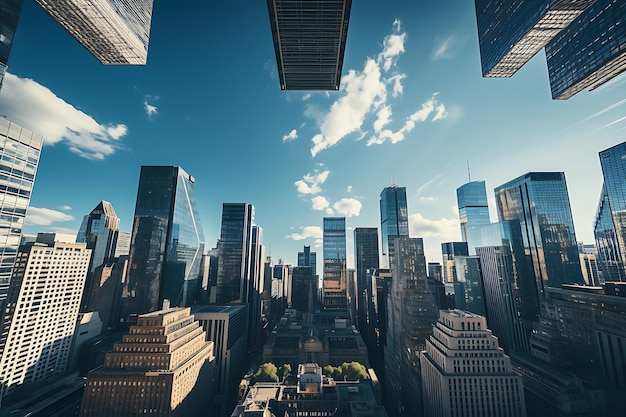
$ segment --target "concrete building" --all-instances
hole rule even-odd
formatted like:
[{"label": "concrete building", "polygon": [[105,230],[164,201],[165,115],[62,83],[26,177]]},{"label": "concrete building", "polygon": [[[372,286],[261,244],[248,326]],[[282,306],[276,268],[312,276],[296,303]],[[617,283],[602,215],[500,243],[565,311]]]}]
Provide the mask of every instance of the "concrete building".
[{"label": "concrete building", "polygon": [[206,340],[205,333],[187,307],[162,310],[139,316],[136,325],[131,326],[128,334],[124,335],[122,341],[114,345],[114,349],[106,355],[104,367],[89,374],[87,380],[79,415],[86,417],[102,417],[114,415],[120,417],[148,414],[158,416],[184,416],[197,415],[211,406],[212,370],[215,360],[213,353],[213,343]]},{"label": "concrete building", "polygon": [[0,336],[0,368],[1,398],[10,393],[15,386],[38,381],[65,372],[70,356],[70,352],[91,253],[84,243],[64,243],[54,234],[39,234],[36,242],[21,246],[17,253],[11,284],[3,313],[2,330]]},{"label": "concrete building", "polygon": [[424,402],[424,416],[429,417],[526,417],[526,412],[522,380],[514,371],[510,359],[498,345],[498,340],[487,327],[486,317],[460,310],[443,311],[439,312],[439,320],[433,327],[433,335],[426,341],[426,350],[420,353],[420,361]]},{"label": "concrete building", "polygon": [[120,306],[122,287],[126,279],[128,266],[128,256],[121,256],[116,262],[103,264],[96,268],[93,275],[94,277],[91,294],[89,298],[88,311],[94,311],[98,312],[104,329],[115,328],[119,324],[120,316]]}]

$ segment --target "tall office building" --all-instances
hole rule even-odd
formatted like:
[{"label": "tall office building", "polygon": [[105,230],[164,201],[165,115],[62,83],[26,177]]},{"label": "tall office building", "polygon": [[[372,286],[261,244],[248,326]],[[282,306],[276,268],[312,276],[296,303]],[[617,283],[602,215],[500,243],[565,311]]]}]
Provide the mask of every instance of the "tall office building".
[{"label": "tall office building", "polygon": [[128,271],[128,256],[117,257],[114,262],[102,264],[94,270],[91,292],[87,298],[89,302],[87,306],[87,311],[97,311],[101,320],[103,329],[115,328],[118,324],[120,313],[120,307],[122,287],[126,279]]},{"label": "tall office building", "polygon": [[297,267],[311,267],[313,270],[313,274],[315,275],[317,274],[316,261],[316,252],[311,252],[310,247],[305,245],[302,252],[298,252],[298,260]]},{"label": "tall office building", "polygon": [[519,0],[475,0],[476,15],[483,77],[510,77],[547,44],[551,40],[573,21],[588,7],[596,0],[539,0],[535,1]]},{"label": "tall office building", "polygon": [[15,265],[4,310],[0,338],[0,398],[11,392],[16,385],[36,382],[64,372],[68,362],[91,252],[84,243],[68,243],[57,240],[61,237],[54,234],[39,234],[36,241],[20,247],[16,257]]},{"label": "tall office building", "polygon": [[318,307],[318,296],[319,292],[318,287],[318,276],[313,274],[313,267],[297,267],[292,269],[292,282],[293,280],[291,303],[291,308],[295,309],[303,313],[309,313],[309,316],[304,317],[310,317],[310,313],[314,313]]},{"label": "tall office building", "polygon": [[616,229],[614,224],[607,191],[606,187],[603,183],[599,204],[594,221],[594,236],[598,254],[598,265],[601,272],[603,281],[607,282],[626,281],[626,271],[616,233]]},{"label": "tall office building", "polygon": [[224,203],[222,210],[221,232],[218,247],[219,255],[217,278],[216,303],[242,303],[247,302],[248,291],[250,276],[250,266],[252,231],[254,223],[254,206],[246,203]]},{"label": "tall office building", "polygon": [[128,334],[124,335],[121,342],[115,344],[113,350],[106,354],[104,367],[90,373],[87,379],[79,415],[91,417],[152,415],[170,417],[199,415],[211,406],[213,368],[215,361],[213,354],[214,343],[206,340],[206,334],[190,312],[190,308],[172,308],[138,316],[137,325],[131,326]]},{"label": "tall office building", "polygon": [[82,311],[86,311],[90,296],[92,291],[93,275],[95,269],[102,264],[113,260],[116,247],[120,220],[117,216],[110,202],[102,200],[88,215],[85,215],[76,237],[76,243],[86,243],[88,249],[92,249],[92,255],[81,307]]},{"label": "tall office building", "polygon": [[[24,222],[31,195],[43,141],[43,137],[5,119],[0,116],[0,166],[2,173],[0,177],[0,209],[4,215],[0,222],[0,275],[0,303],[6,298],[13,267],[21,240]],[[1,29],[9,31],[9,25]],[[4,7],[11,3],[2,2]]]},{"label": "tall office building", "polygon": [[476,314],[486,316],[487,312],[485,303],[483,277],[480,257],[476,256],[456,256],[454,259],[454,265],[456,274],[452,285],[454,289],[454,294],[455,308],[467,311]]},{"label": "tall office building", "polygon": [[[521,276],[521,280],[534,279],[534,294],[532,298],[541,300],[547,287],[558,287],[567,283],[583,283],[577,245],[565,176],[563,172],[531,172],[514,179],[496,188],[495,191],[499,220],[508,222],[512,230],[511,234],[515,236],[521,235],[521,239],[516,238],[510,243],[515,246],[523,245],[523,248],[512,248],[515,254],[524,253],[532,265],[531,276]],[[522,258],[517,261],[523,262]]]},{"label": "tall office building", "polygon": [[490,220],[485,183],[484,181],[473,181],[463,185],[456,190],[462,241],[467,242],[469,253],[475,255],[475,244],[480,242],[482,234],[482,228],[490,224]]},{"label": "tall office building", "polygon": [[[380,198],[381,229],[382,247],[382,254],[390,256],[388,243],[391,236],[409,236],[408,210],[407,205],[406,188],[393,185],[385,188],[381,191]],[[387,257],[388,265],[392,262]]]},{"label": "tall office building", "polygon": [[324,258],[323,271],[323,287],[322,300],[324,309],[346,309],[348,304],[347,295],[346,244],[346,230],[345,217],[323,217],[323,254]]},{"label": "tall office building", "polygon": [[268,11],[278,69],[281,90],[338,90],[340,85],[352,0],[343,0],[328,2],[308,0],[267,0]]},{"label": "tall office building", "polygon": [[445,242],[441,244],[443,264],[442,266],[443,270],[443,282],[451,284],[455,282],[457,274],[454,259],[458,256],[469,256],[468,247],[467,242]]},{"label": "tall office building", "polygon": [[371,281],[371,274],[367,271],[379,268],[378,228],[354,228],[354,241],[355,255],[354,259],[356,272],[356,293],[357,327],[364,335],[367,329],[367,317],[371,299],[374,295],[372,291],[374,288]]},{"label": "tall office building", "polygon": [[259,226],[253,224],[252,229],[250,249],[250,278],[248,282],[248,310],[249,316],[248,341],[251,346],[260,341],[262,329],[262,318],[261,313],[263,285],[265,269],[264,267],[265,257],[265,248],[262,243],[263,229]]},{"label": "tall office building", "polygon": [[125,255],[129,255],[130,251],[130,245],[132,234],[129,232],[118,231],[117,243],[115,248],[114,259]]},{"label": "tall office building", "polygon": [[553,99],[567,99],[584,89],[593,90],[626,70],[626,28],[624,24],[626,20],[626,3],[621,0],[597,0],[546,45],[546,56]]},{"label": "tall office building", "polygon": [[426,350],[420,353],[420,363],[423,381],[424,413],[425,417],[457,417],[464,416],[499,417],[526,417],[526,412],[522,379],[514,372],[510,359],[498,345],[498,340],[487,327],[486,318],[479,315],[459,310],[439,311],[439,319],[433,327],[433,335],[426,341]]},{"label": "tall office building", "polygon": [[97,0],[86,3],[80,0],[34,0],[37,4],[57,22],[98,60],[104,64],[121,64],[146,65],[147,59],[148,47],[153,5],[153,0],[127,0],[123,1],[109,0]]},{"label": "tall office building", "polygon": [[167,298],[171,306],[190,306],[196,299],[199,286],[200,269],[204,247],[204,237],[194,196],[194,178],[180,167],[170,166],[142,166],[140,176],[131,242],[131,249],[127,279],[122,294],[121,319],[128,320],[142,314],[160,309]]},{"label": "tall office building", "polygon": [[0,3],[0,87],[1,89],[3,79],[7,69],[10,52],[14,36],[16,31],[23,2],[23,0],[5,0]]}]

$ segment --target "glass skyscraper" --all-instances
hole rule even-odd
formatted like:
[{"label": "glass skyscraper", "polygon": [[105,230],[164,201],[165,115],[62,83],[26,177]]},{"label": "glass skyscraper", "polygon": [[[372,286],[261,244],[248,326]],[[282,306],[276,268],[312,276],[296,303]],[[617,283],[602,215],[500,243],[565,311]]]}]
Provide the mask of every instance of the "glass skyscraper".
[{"label": "glass skyscraper", "polygon": [[370,301],[374,295],[371,279],[371,273],[373,269],[379,269],[379,263],[378,234],[378,228],[354,228],[354,245],[355,255],[354,259],[356,272],[356,283],[357,295],[356,299],[357,305],[357,327],[364,335],[367,330],[368,325],[374,325],[367,323],[367,317]]},{"label": "glass skyscraper", "polygon": [[188,306],[196,300],[199,285],[200,269],[204,247],[204,237],[194,196],[194,178],[180,167],[170,166],[142,166],[139,183],[131,241],[131,248],[127,280],[122,291],[121,319],[126,319],[157,310],[162,307],[164,299],[169,300],[171,306]]},{"label": "glass skyscraper", "polygon": [[352,0],[318,1],[284,0],[267,0],[268,11],[278,69],[281,90],[338,90],[340,85]]},{"label": "glass skyscraper", "polygon": [[483,77],[510,77],[538,52],[563,29],[567,26],[596,0],[475,0],[476,15]]},{"label": "glass skyscraper", "polygon": [[626,3],[622,0],[598,0],[546,45],[546,55],[552,93],[552,97],[556,99],[567,99],[582,90],[588,88],[592,90],[626,70]]},{"label": "glass skyscraper", "polygon": [[311,252],[310,246],[304,246],[303,252],[298,252],[298,262],[297,267],[311,267],[313,272],[313,276],[317,274],[316,265],[316,252]]},{"label": "glass skyscraper", "polygon": [[408,211],[406,193],[406,188],[394,186],[384,188],[380,195],[381,230],[382,240],[382,251],[383,255],[389,255],[389,243],[390,236],[409,236]]},{"label": "glass skyscraper", "polygon": [[485,182],[483,181],[473,181],[463,185],[456,190],[462,240],[468,243],[468,248],[470,255],[475,253],[475,245],[480,242],[482,233],[482,227],[490,225],[490,221]]},{"label": "glass skyscraper", "polygon": [[16,30],[23,2],[23,0],[4,0],[0,2],[0,87],[2,86],[2,82],[7,69],[8,61],[13,40]]},{"label": "glass skyscraper", "polygon": [[323,273],[323,305],[325,309],[347,309],[346,244],[346,230],[345,217],[325,217],[323,220],[323,254],[324,258]]},{"label": "glass skyscraper", "polygon": [[66,30],[97,59],[104,64],[122,64],[145,65],[147,60],[148,47],[153,5],[153,0],[93,0],[87,3],[79,0],[34,0],[38,5]]},{"label": "glass skyscraper", "polygon": [[512,246],[521,245],[524,249],[513,247],[512,251],[517,254],[522,253],[531,261],[537,299],[542,299],[546,287],[559,287],[563,284],[582,284],[583,281],[565,176],[563,172],[531,172],[505,183],[495,189],[498,214],[500,221],[507,221],[512,228],[511,235],[515,237],[521,235],[519,239],[512,238]]},{"label": "glass skyscraper", "polygon": [[624,269],[626,261],[626,141],[600,152],[599,155],[604,179],[604,183],[594,229],[601,269],[603,273],[605,281],[626,281],[626,273]]},{"label": "glass skyscraper", "polygon": [[10,280],[23,231],[24,221],[29,203],[41,150],[44,138],[0,116],[0,303],[6,298]]}]

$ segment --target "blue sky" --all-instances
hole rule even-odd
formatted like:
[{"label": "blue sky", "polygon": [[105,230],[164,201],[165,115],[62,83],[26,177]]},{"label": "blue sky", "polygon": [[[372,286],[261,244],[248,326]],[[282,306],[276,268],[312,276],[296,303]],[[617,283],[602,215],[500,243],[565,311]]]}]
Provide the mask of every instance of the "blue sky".
[{"label": "blue sky", "polygon": [[305,243],[320,250],[322,217],[330,214],[347,216],[349,265],[353,264],[352,228],[380,225],[379,193],[393,182],[407,189],[412,236],[425,238],[427,260],[441,261],[440,242],[460,239],[455,189],[467,181],[467,160],[474,180],[486,180],[494,222],[493,188],[528,171],[565,171],[578,241],[593,242],[592,225],[601,185],[598,151],[626,140],[626,77],[619,77],[594,92],[582,92],[567,101],[552,101],[543,51],[510,79],[482,79],[473,2],[453,0],[422,2],[360,0],[353,3],[340,92],[280,92],[265,1],[246,2],[245,8],[226,1],[155,1],[148,61],[145,67],[102,66],[32,2],[25,2],[0,100],[0,114],[45,136],[45,140],[27,220],[26,234],[44,231],[76,232],[82,219],[102,198],[111,202],[121,220],[121,230],[131,231],[140,165],[179,165],[196,178],[196,195],[208,247],[213,247],[219,235],[222,202],[249,202],[256,206],[256,223],[263,227],[267,253],[292,264]]}]

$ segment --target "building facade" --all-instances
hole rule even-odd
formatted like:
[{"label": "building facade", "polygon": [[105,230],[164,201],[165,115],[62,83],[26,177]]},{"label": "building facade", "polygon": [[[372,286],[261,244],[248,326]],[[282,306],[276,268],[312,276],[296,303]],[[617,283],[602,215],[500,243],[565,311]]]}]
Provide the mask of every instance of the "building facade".
[{"label": "building facade", "polygon": [[467,242],[468,246],[469,254],[475,255],[475,245],[481,241],[481,231],[482,227],[489,225],[490,221],[485,182],[483,181],[473,181],[463,185],[456,190],[462,241]]},{"label": "building facade", "polygon": [[23,0],[5,0],[0,5],[0,79],[0,88],[1,88],[4,76],[6,73],[9,57],[14,36],[16,31],[23,2]]},{"label": "building facade", "polygon": [[[390,236],[409,236],[408,211],[406,193],[406,188],[393,185],[385,188],[381,191],[380,198],[382,254],[390,256],[388,247]],[[388,265],[390,261],[387,257]]]},{"label": "building facade", "polygon": [[345,50],[352,0],[334,1],[330,3],[313,3],[294,0],[267,0],[268,11],[274,46],[281,90],[339,90]]},{"label": "building facade", "polygon": [[498,340],[487,327],[486,317],[460,310],[439,311],[439,319],[433,327],[433,335],[426,341],[426,349],[420,353],[420,364],[423,378],[424,416],[431,417],[526,417],[526,412],[522,379],[514,372],[510,359],[498,345]]},{"label": "building facade", "polygon": [[190,308],[172,308],[139,316],[136,325],[131,326],[128,334],[124,335],[121,342],[115,344],[113,350],[106,355],[104,367],[89,374],[86,383],[79,415],[87,417],[124,416],[135,416],[145,414],[165,417],[198,415],[211,406],[212,370],[215,360],[213,353],[213,343],[206,340],[203,329],[190,313]]},{"label": "building facade", "polygon": [[305,245],[302,252],[298,252],[298,260],[297,267],[309,267],[313,268],[313,275],[317,274],[316,256],[316,252],[311,252],[310,247]]},{"label": "building facade", "polygon": [[324,261],[322,302],[324,309],[346,309],[348,305],[347,295],[346,244],[346,228],[345,217],[324,217],[323,222],[323,251]]},{"label": "building facade", "polygon": [[[24,225],[24,221],[30,200],[43,141],[43,137],[5,119],[0,116],[0,166],[2,173],[0,177],[0,194],[1,198],[0,209],[3,214],[0,231],[0,303],[6,298],[13,269],[21,239]],[[10,31],[10,26],[5,26],[2,30]],[[11,2],[4,4],[0,7],[10,6]]]},{"label": "building facade", "polygon": [[200,269],[204,247],[204,236],[194,195],[194,187],[195,179],[180,167],[170,166],[142,166],[140,175],[131,242],[128,277],[122,292],[121,319],[132,322],[136,316],[158,310],[166,299],[173,306],[187,306],[192,304],[198,296]]},{"label": "building facade", "polygon": [[356,320],[357,327],[361,332],[365,332],[368,325],[367,322],[368,311],[370,307],[372,297],[374,297],[371,276],[367,271],[379,268],[378,228],[354,228],[354,241],[355,255],[354,259],[356,272],[356,311],[357,315]]},{"label": "building facade", "polygon": [[58,241],[56,234],[39,234],[36,242],[21,246],[16,256],[15,266],[3,314],[2,331],[0,335],[0,380],[2,392],[0,398],[11,392],[15,386],[39,381],[59,374],[65,371],[70,357],[70,352],[91,253],[84,243],[69,243]]}]

